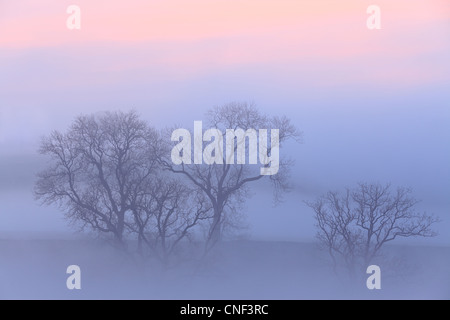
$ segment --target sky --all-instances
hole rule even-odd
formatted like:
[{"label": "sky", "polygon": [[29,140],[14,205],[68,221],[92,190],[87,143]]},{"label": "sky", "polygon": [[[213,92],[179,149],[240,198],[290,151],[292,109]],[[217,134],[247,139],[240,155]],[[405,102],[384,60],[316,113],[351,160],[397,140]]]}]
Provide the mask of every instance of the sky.
[{"label": "sky", "polygon": [[[369,0],[204,0],[52,1],[0,0],[0,204],[0,235],[52,233],[67,234],[68,227],[57,208],[41,207],[34,201],[32,191],[36,173],[47,161],[36,153],[40,138],[55,129],[64,131],[77,114],[110,110],[136,110],[156,128],[181,124],[189,128],[211,107],[234,101],[252,101],[266,114],[288,116],[304,133],[303,144],[287,144],[280,156],[295,159],[292,175],[293,190],[279,206],[273,208],[267,185],[256,185],[247,207],[249,231],[254,239],[307,240],[314,237],[312,212],[302,203],[330,190],[338,190],[363,180],[412,187],[420,209],[440,216],[439,236],[432,241],[450,245],[450,57],[450,2],[446,0]],[[81,10],[81,30],[69,30],[66,26],[67,6],[77,4]],[[366,25],[368,7],[374,4],[381,8],[381,30],[369,30]]]}]

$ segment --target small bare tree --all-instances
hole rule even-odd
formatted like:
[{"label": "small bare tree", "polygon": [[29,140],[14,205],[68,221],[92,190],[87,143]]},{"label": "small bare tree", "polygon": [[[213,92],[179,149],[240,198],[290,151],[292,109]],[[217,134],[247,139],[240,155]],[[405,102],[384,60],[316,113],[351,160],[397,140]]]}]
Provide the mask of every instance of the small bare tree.
[{"label": "small bare tree", "polygon": [[[165,167],[171,172],[182,175],[209,200],[213,212],[213,216],[207,239],[207,247],[211,247],[222,238],[224,215],[228,207],[237,208],[249,195],[249,184],[265,177],[256,166],[247,164],[229,164],[223,156],[223,164],[208,164],[174,165],[170,159],[164,161]],[[279,117],[270,118],[258,111],[254,105],[243,103],[229,103],[229,104],[209,110],[206,115],[206,124],[211,128],[217,129],[225,133],[227,129],[240,130],[245,133],[249,129],[279,129],[279,146],[290,138],[299,139],[301,134],[286,117],[278,118]],[[280,161],[280,168],[277,174],[269,176],[274,188],[277,200],[282,193],[288,189],[288,171],[291,161]],[[241,144],[248,146],[248,142],[245,138],[239,142],[235,136],[233,155],[238,156],[237,151]],[[268,154],[271,152],[269,145]]]},{"label": "small bare tree", "polygon": [[393,192],[389,184],[385,186],[374,184],[362,183],[352,190],[348,189],[342,194],[335,192],[330,192],[313,202],[307,202],[307,205],[313,209],[315,213],[318,240],[331,256],[335,270],[337,266],[339,259],[343,260],[350,273],[354,274],[356,266],[367,267],[380,253],[385,244],[401,237],[432,237],[436,235],[431,226],[438,221],[436,217],[416,212],[414,208],[418,201],[412,197],[410,189],[401,187]]},{"label": "small bare tree", "polygon": [[166,175],[161,174],[154,178],[149,184],[143,185],[140,191],[136,193],[136,197],[132,201],[132,208],[133,216],[127,224],[130,231],[138,235],[139,250],[144,256],[148,253],[153,256],[156,256],[166,268],[170,263],[169,259],[174,256],[178,252],[183,240],[190,240],[194,230],[199,224],[202,221],[210,218],[210,208],[209,203],[205,200],[203,195],[196,190],[189,188],[181,181],[171,178]]}]

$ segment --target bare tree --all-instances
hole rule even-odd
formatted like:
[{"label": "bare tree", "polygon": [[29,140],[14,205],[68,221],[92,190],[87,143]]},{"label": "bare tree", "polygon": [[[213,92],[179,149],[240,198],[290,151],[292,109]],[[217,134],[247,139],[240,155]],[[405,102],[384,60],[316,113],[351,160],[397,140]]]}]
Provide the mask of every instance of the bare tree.
[{"label": "bare tree", "polygon": [[107,112],[107,113],[89,116],[78,116],[66,134],[54,131],[49,137],[43,138],[40,149],[40,153],[51,157],[52,165],[46,170],[40,173],[35,188],[35,196],[46,204],[58,204],[72,223],[80,224],[82,228],[89,227],[94,230],[103,233],[112,234],[117,243],[124,245],[123,237],[125,229],[126,215],[131,213],[132,208],[130,200],[143,184],[147,184],[157,165],[156,156],[160,143],[157,132],[148,126],[145,122],[140,120],[135,112]]},{"label": "bare tree", "polygon": [[158,160],[166,151],[167,143],[162,143],[160,135],[139,118],[134,111],[126,113],[118,112],[113,113],[109,112],[92,116],[79,116],[66,133],[54,132],[42,141],[40,150],[42,154],[50,156],[52,164],[48,169],[40,173],[35,188],[35,196],[46,204],[58,204],[72,223],[84,228],[89,228],[100,234],[111,234],[120,247],[125,248],[127,240],[137,238],[139,251],[146,256],[150,255],[158,258],[164,266],[168,266],[170,257],[180,248],[180,244],[191,236],[196,226],[202,221],[210,218],[210,205],[196,189],[188,188],[182,181],[174,179],[169,172],[163,172]]},{"label": "bare tree", "polygon": [[343,260],[350,273],[355,273],[355,268],[359,265],[367,267],[380,253],[385,244],[401,237],[432,237],[437,234],[431,228],[433,224],[439,221],[436,217],[423,213],[418,213],[414,208],[418,201],[412,197],[410,189],[401,187],[392,192],[390,185],[384,185],[362,183],[352,190],[348,189],[342,194],[335,192],[329,192],[315,201],[306,204],[314,210],[318,228],[317,236],[322,246],[327,249],[332,259],[335,269],[339,258]]},{"label": "bare tree", "polygon": [[[156,257],[162,262],[165,267],[169,266],[169,260],[177,251],[184,240],[190,240],[194,230],[199,224],[203,220],[209,219],[210,207],[202,194],[186,186],[182,181],[171,178],[166,175],[161,174],[154,178],[151,183],[141,186],[140,192],[136,193],[136,197],[132,201],[132,208],[133,216],[127,224],[130,231],[138,235],[139,249],[144,256],[147,252]],[[144,244],[147,250],[144,250]]]},{"label": "bare tree", "polygon": [[[231,164],[227,162],[224,154],[221,165],[217,163],[209,164],[187,164],[175,165],[168,159],[163,163],[167,169],[174,173],[183,175],[192,185],[202,192],[210,202],[213,212],[213,216],[207,239],[208,246],[212,246],[221,239],[223,226],[224,216],[228,208],[237,208],[249,195],[249,185],[253,182],[260,180],[264,177],[257,166],[243,163],[237,163]],[[279,146],[290,138],[299,139],[301,134],[286,117],[278,118],[279,117],[270,118],[258,111],[255,106],[245,103],[231,103],[226,105],[209,110],[206,115],[206,123],[210,128],[214,128],[224,132],[228,129],[248,131],[252,129],[256,130],[263,129],[279,129]],[[288,189],[288,170],[291,163],[287,161],[280,161],[280,168],[277,174],[268,176],[274,187],[274,193],[277,199],[282,193]],[[239,141],[235,136],[233,155],[238,156],[238,149],[243,143],[247,148],[250,141],[244,138]],[[266,152],[270,155],[271,145]],[[246,156],[250,157],[250,151]]]}]

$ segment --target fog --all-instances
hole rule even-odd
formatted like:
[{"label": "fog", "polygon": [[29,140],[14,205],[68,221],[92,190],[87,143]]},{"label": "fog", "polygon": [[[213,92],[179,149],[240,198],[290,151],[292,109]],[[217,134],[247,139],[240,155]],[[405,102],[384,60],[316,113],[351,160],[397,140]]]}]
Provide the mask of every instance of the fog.
[{"label": "fog", "polygon": [[[450,299],[450,157],[450,90],[450,52],[448,6],[437,0],[423,2],[381,1],[383,29],[367,31],[365,8],[357,1],[332,2],[328,1],[253,1],[213,3],[197,1],[191,6],[176,0],[164,2],[128,1],[126,8],[112,1],[108,7],[79,0],[85,19],[81,31],[68,31],[65,25],[66,11],[52,4],[23,0],[0,4],[0,27],[5,31],[0,40],[0,299],[104,299],[131,298],[146,299]],[[192,129],[194,121],[204,121],[207,110],[233,101],[254,103],[259,111],[270,116],[286,115],[303,134],[301,144],[290,140],[280,149],[280,160],[294,160],[289,177],[292,189],[283,195],[283,201],[275,204],[270,184],[265,179],[254,183],[241,211],[244,218],[238,229],[204,257],[201,233],[196,233],[194,244],[183,243],[185,251],[193,250],[192,258],[167,270],[153,260],[140,261],[135,252],[125,254],[96,233],[82,232],[67,221],[61,208],[42,205],[33,194],[38,172],[48,167],[49,159],[37,153],[42,139],[56,129],[64,133],[79,114],[100,114],[105,111],[135,111],[153,128],[178,127]],[[329,255],[318,247],[314,211],[305,204],[330,191],[341,191],[360,182],[410,187],[417,202],[416,209],[439,217],[441,221],[433,226],[437,237],[398,238],[385,248],[386,260],[378,261],[382,271],[382,290],[368,290],[365,282],[368,276],[362,269],[356,279],[349,279],[345,269],[334,274]],[[68,290],[66,268],[74,263],[82,269],[82,290]]]},{"label": "fog", "polygon": [[[450,205],[448,194],[450,187],[450,154],[444,151],[450,133],[448,109],[444,109],[445,99],[440,101],[432,96],[433,112],[424,101],[421,93],[414,98],[408,98],[401,106],[397,106],[397,98],[381,98],[371,102],[373,107],[355,108],[366,100],[347,97],[341,101],[350,101],[356,107],[352,108],[344,102],[339,102],[339,106],[325,108],[325,102],[306,101],[295,114],[291,111],[286,111],[304,133],[302,143],[289,142],[281,151],[280,159],[289,158],[295,161],[291,178],[292,190],[278,206],[273,205],[270,187],[263,182],[254,185],[251,197],[246,205],[250,234],[258,240],[313,240],[315,232],[313,225],[313,212],[304,205],[303,201],[312,199],[330,190],[340,190],[361,181],[390,183],[394,186],[407,186],[413,188],[413,194],[420,202],[418,208],[441,217],[442,222],[436,227],[440,234],[432,239],[426,239],[426,243],[450,244],[450,223],[448,218]],[[37,154],[40,138],[55,129],[66,130],[75,115],[79,114],[68,106],[66,115],[49,115],[47,125],[36,128],[22,121],[36,121],[32,118],[14,114],[8,117],[9,126],[16,128],[25,127],[24,134],[34,138],[20,138],[16,133],[2,143],[0,163],[0,196],[4,209],[0,218],[0,232],[12,233],[22,231],[67,233],[71,231],[62,220],[62,214],[53,207],[40,207],[38,202],[34,201],[32,192],[37,172],[45,167],[47,159]],[[145,107],[136,108],[150,124],[160,128],[177,124],[181,127],[192,128],[194,119],[201,119],[208,106],[206,105],[192,116],[183,116],[185,120],[168,120],[163,117],[153,117]],[[378,110],[388,103],[394,104],[390,109]],[[267,108],[269,114],[276,114]]]},{"label": "fog", "polygon": [[[346,274],[336,275],[331,271],[325,255],[309,243],[241,241],[223,243],[214,253],[201,263],[193,262],[164,271],[156,264],[142,264],[119,254],[106,244],[90,240],[14,240],[0,240],[0,250],[2,254],[0,298],[7,299],[244,299],[448,299],[450,295],[450,277],[447,270],[450,259],[449,247],[405,246],[391,246],[388,251],[403,260],[403,267],[382,274],[381,290],[368,290],[365,286],[365,278],[350,280]],[[66,285],[66,267],[75,263],[81,268],[81,290],[67,290]],[[380,264],[382,271],[385,266]]]},{"label": "fog", "polygon": [[[450,264],[450,251],[445,213],[445,203],[439,206],[439,189],[434,194],[425,189],[421,195],[427,200],[419,204],[421,209],[439,213],[445,219],[435,227],[441,233],[436,238],[399,240],[386,248],[387,255],[401,260],[401,264],[379,263],[382,270],[382,291],[369,291],[365,286],[366,276],[362,272],[357,279],[350,279],[343,269],[337,275],[333,272],[330,259],[326,252],[319,250],[314,237],[316,231],[313,213],[302,201],[313,199],[326,189],[318,183],[301,183],[318,173],[303,173],[297,162],[295,169],[295,187],[280,204],[274,205],[271,191],[267,183],[257,184],[253,190],[253,195],[245,206],[245,228],[241,229],[202,259],[197,255],[193,255],[192,259],[166,270],[155,261],[142,261],[132,258],[92,235],[75,232],[64,219],[61,211],[54,207],[40,206],[33,196],[32,191],[36,173],[47,163],[38,156],[23,157],[16,155],[1,159],[9,164],[2,167],[0,252],[2,259],[0,274],[1,289],[0,298],[7,299],[253,299],[450,299],[450,276],[447,269]],[[79,265],[82,272],[82,289],[70,291],[66,287],[66,267],[74,264]],[[338,181],[329,180],[329,187],[339,187]],[[203,247],[198,243],[193,249],[201,253]],[[298,148],[308,149],[306,142]],[[352,180],[346,177],[344,181]]]}]

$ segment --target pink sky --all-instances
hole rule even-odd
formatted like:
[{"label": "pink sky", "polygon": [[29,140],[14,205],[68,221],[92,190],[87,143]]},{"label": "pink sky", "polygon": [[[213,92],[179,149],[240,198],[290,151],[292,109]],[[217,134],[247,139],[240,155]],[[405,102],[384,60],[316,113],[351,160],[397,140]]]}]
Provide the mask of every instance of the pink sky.
[{"label": "pink sky", "polygon": [[[58,45],[76,42],[106,41],[123,42],[142,42],[159,40],[170,41],[209,39],[223,37],[252,35],[256,36],[279,30],[295,30],[301,35],[314,35],[319,38],[326,35],[325,30],[354,25],[348,36],[359,38],[367,35],[364,28],[358,28],[358,23],[363,27],[366,17],[365,9],[373,2],[358,0],[238,0],[169,0],[147,1],[139,0],[117,1],[96,1],[80,0],[75,2],[47,0],[38,1],[18,0],[0,3],[0,23],[3,30],[8,30],[0,37],[0,45],[18,47]],[[391,26],[407,28],[420,27],[450,18],[450,3],[445,0],[402,0],[390,1],[377,1],[382,10],[385,29]],[[78,4],[82,11],[83,33],[69,35],[65,25],[67,15],[65,11],[69,4]],[[328,39],[333,42],[338,39]]]},{"label": "pink sky", "polygon": [[[101,64],[96,71],[109,72],[143,68],[154,65],[164,65],[176,76],[182,77],[242,65],[263,65],[268,68],[288,65],[294,68],[299,65],[314,63],[335,67],[344,64],[350,69],[365,64],[369,72],[348,77],[353,81],[360,81],[368,77],[375,81],[428,81],[446,76],[444,70],[438,66],[435,57],[450,49],[450,0],[388,0],[376,1],[382,11],[382,30],[370,31],[366,28],[367,8],[373,1],[353,0],[172,0],[147,1],[143,0],[113,1],[50,1],[16,0],[18,1],[0,1],[0,48],[9,49],[4,55],[13,55],[34,48],[72,48],[74,52],[96,56],[101,60],[104,55],[112,56],[110,63]],[[135,47],[150,46],[164,49],[155,51],[151,58],[131,59],[127,56],[115,56],[112,50],[126,46]],[[80,31],[71,31],[66,28],[66,7],[71,4],[80,5],[82,17]],[[405,57],[419,57],[430,56],[434,59],[419,59],[415,62],[404,65]],[[85,48],[96,48],[94,52]],[[337,80],[332,78],[329,84]]]}]

